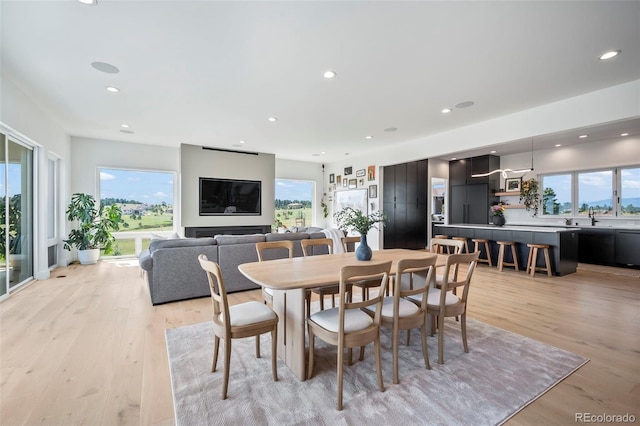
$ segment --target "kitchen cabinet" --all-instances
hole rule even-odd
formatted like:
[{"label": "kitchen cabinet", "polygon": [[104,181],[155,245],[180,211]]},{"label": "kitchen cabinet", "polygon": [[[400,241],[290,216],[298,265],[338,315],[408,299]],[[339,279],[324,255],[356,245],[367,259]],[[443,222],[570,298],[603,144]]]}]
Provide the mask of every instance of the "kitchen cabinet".
[{"label": "kitchen cabinet", "polygon": [[640,266],[640,230],[634,230],[618,229],[615,233],[615,262],[616,264]]},{"label": "kitchen cabinet", "polygon": [[498,189],[499,185],[500,174],[496,173],[488,176],[478,177],[472,177],[473,174],[480,174],[489,172],[500,168],[500,157],[489,155],[456,160],[449,161],[449,182],[451,186],[460,185],[484,183],[489,184],[495,182],[495,188]]},{"label": "kitchen cabinet", "polygon": [[578,260],[582,263],[596,264],[613,266],[616,262],[615,257],[615,230],[611,229],[583,228],[579,232],[579,251]]},{"label": "kitchen cabinet", "polygon": [[427,159],[413,162],[383,167],[383,210],[388,216],[387,225],[383,228],[384,248],[424,249],[427,244],[427,194],[428,190]]},{"label": "kitchen cabinet", "polygon": [[449,166],[450,197],[449,224],[466,223],[487,224],[489,220],[489,206],[500,201],[495,195],[500,183],[498,173],[488,176],[473,178],[472,175],[478,173],[485,173],[500,167],[499,157],[487,155],[479,157],[450,161]]}]

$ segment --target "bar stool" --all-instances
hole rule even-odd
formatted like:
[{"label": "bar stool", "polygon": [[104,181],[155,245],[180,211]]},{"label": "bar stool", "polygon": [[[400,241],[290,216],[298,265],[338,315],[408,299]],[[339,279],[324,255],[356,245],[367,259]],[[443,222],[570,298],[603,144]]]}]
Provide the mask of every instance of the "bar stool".
[{"label": "bar stool", "polygon": [[488,239],[472,239],[472,242],[474,242],[474,252],[479,250],[479,244],[484,244],[485,250],[486,258],[483,258],[479,257],[477,261],[478,262],[483,262],[488,263],[489,266],[493,266],[491,258],[490,250],[489,241]]},{"label": "bar stool", "polygon": [[[513,266],[517,272],[519,269],[517,254],[514,242],[510,241],[497,241],[498,246],[499,244],[498,267],[499,271],[503,272],[503,266]],[[512,263],[504,261],[505,250],[505,246],[510,246],[511,250],[512,258]]]},{"label": "bar stool", "polygon": [[[464,253],[470,253],[468,245],[468,239],[465,237],[454,237],[451,239],[461,241],[465,242],[464,243],[464,249],[465,249]],[[463,253],[462,251],[461,253]]]},{"label": "bar stool", "polygon": [[[536,270],[545,271],[550,278],[552,275],[550,263],[549,250],[549,245],[543,244],[526,244],[530,248],[527,264],[527,273],[530,273],[532,277],[535,276]],[[538,249],[543,249],[545,262],[545,267],[538,267],[537,265]]]},{"label": "bar stool", "polygon": [[[436,235],[432,238],[445,239],[449,239],[449,237],[448,235],[440,234],[441,235]],[[438,253],[440,254],[444,254],[444,247],[440,246],[438,248]],[[449,248],[447,248],[447,253],[450,254]]]}]

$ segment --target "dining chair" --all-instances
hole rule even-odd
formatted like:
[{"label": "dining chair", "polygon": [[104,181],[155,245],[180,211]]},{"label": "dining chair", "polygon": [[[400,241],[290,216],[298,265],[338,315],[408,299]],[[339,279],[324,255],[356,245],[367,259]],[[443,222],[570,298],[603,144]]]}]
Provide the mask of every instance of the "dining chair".
[{"label": "dining chair", "polygon": [[[427,302],[427,314],[431,316],[432,321],[431,332],[433,336],[434,328],[433,319],[437,318],[438,340],[438,361],[440,365],[444,363],[443,345],[444,343],[444,321],[445,317],[460,317],[461,331],[464,351],[468,352],[466,329],[466,311],[471,278],[478,260],[479,252],[467,254],[453,254],[448,256],[446,260],[445,270],[440,288],[432,288],[429,292]],[[461,266],[466,266],[466,271],[461,279],[459,273],[454,280],[451,271]],[[459,296],[452,291],[458,287],[462,287],[462,294]]]},{"label": "dining chair", "polygon": [[[437,257],[431,257],[422,259],[403,259],[398,261],[397,270],[393,282],[393,296],[384,298],[382,303],[381,318],[381,326],[392,329],[393,367],[393,384],[399,384],[398,360],[399,344],[399,330],[405,330],[409,333],[411,329],[420,328],[422,340],[422,350],[426,369],[430,369],[427,345],[427,302],[429,287],[434,273]],[[412,283],[411,288],[402,285],[402,276],[411,276]],[[372,315],[376,312],[377,304],[367,309],[367,313]]]},{"label": "dining chair", "polygon": [[[369,290],[372,288],[376,288],[380,285],[379,281],[375,280],[371,281],[361,280],[361,281],[353,283],[353,286],[361,288],[362,300],[365,300],[369,298]],[[345,253],[355,251],[355,244],[360,242],[360,237],[354,236],[356,237],[342,237],[341,242]],[[389,288],[387,286],[387,293],[387,297],[389,294]]]},{"label": "dining chair", "polygon": [[[275,254],[276,251],[288,250],[288,258],[293,258],[294,244],[292,240],[280,240],[282,241],[258,242],[256,244],[256,249],[259,263],[265,260],[268,260],[268,256],[266,253],[271,251]],[[273,290],[268,288],[263,287],[262,294],[263,302],[268,305],[273,306]],[[275,256],[272,258],[282,258],[282,256]]]},{"label": "dining chair", "polygon": [[228,304],[226,288],[222,276],[221,271],[217,263],[210,260],[202,253],[198,258],[200,265],[206,273],[211,291],[213,310],[214,351],[211,371],[216,372],[220,340],[224,340],[224,366],[222,395],[221,399],[227,399],[232,339],[256,336],[256,357],[260,359],[260,335],[269,332],[271,333],[272,347],[272,373],[274,382],[278,380],[277,371],[277,327],[279,318],[273,310],[264,304],[256,301],[252,301],[230,306]]},{"label": "dining chair", "polygon": [[[312,289],[306,296],[307,312],[308,317],[310,314],[310,309],[311,293],[319,295],[320,306],[320,310],[324,310],[324,299],[326,295],[330,295],[331,297],[332,308],[335,308],[335,295],[339,293],[339,285],[324,286]],[[329,238],[321,238],[317,239],[300,240],[304,257],[315,255],[314,249],[317,248],[325,247],[328,253],[326,254],[333,254],[333,240]],[[349,284],[347,290],[347,296],[351,299],[351,284]]]},{"label": "dining chair", "polygon": [[[383,290],[377,296],[367,300],[355,302],[349,302],[346,297],[347,285],[355,279],[359,279],[378,280],[382,290],[386,289],[388,282],[391,265],[391,261],[375,263],[370,261],[359,265],[343,266],[340,271],[340,280],[339,307],[313,313],[308,319],[309,351],[308,378],[312,379],[314,366],[314,348],[316,336],[329,344],[337,346],[337,410],[343,410],[343,384],[344,350],[363,346],[373,341],[377,373],[377,378],[380,391],[384,391],[382,372],[380,348],[380,328],[382,299]],[[362,308],[377,305],[375,314],[371,316],[364,312]]]}]

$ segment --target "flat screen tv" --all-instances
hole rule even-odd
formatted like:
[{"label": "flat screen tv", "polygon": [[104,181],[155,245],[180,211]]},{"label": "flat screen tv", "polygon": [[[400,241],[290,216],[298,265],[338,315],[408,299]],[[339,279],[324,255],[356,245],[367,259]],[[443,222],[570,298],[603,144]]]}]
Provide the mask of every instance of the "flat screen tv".
[{"label": "flat screen tv", "polygon": [[208,178],[200,177],[200,192],[199,190],[200,199],[199,212],[200,216],[215,215],[261,215],[261,181],[257,181],[230,179]]}]

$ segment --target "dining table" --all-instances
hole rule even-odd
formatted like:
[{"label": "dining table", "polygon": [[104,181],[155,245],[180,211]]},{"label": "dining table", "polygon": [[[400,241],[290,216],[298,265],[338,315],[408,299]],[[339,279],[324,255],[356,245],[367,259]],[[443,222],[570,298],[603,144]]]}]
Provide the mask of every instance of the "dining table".
[{"label": "dining table", "polygon": [[429,252],[404,249],[374,250],[370,261],[358,261],[354,252],[291,258],[245,263],[238,266],[239,271],[250,280],[264,288],[273,289],[273,308],[279,318],[277,351],[280,357],[299,380],[304,381],[306,377],[306,345],[305,341],[306,333],[305,294],[307,290],[324,286],[336,285],[340,280],[340,269],[345,266],[392,261],[391,268],[391,275],[395,274],[399,260],[437,257],[437,266],[445,265],[447,255],[439,255]]}]

